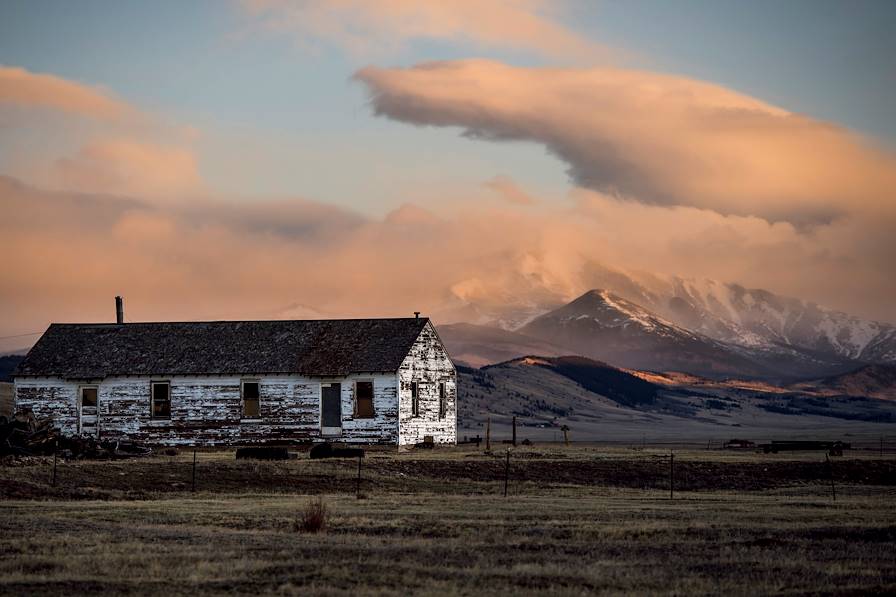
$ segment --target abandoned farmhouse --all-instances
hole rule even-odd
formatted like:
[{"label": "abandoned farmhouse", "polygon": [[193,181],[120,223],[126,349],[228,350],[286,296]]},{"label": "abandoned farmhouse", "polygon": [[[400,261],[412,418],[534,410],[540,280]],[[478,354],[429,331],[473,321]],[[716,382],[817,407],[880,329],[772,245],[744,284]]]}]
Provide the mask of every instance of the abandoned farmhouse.
[{"label": "abandoned farmhouse", "polygon": [[37,416],[51,416],[64,433],[94,434],[102,439],[124,438],[156,444],[211,445],[284,444],[322,440],[405,445],[428,441],[451,444],[456,442],[456,371],[430,320],[418,318],[282,321],[230,321],[166,323],[51,324],[14,373],[15,408],[30,407]]}]

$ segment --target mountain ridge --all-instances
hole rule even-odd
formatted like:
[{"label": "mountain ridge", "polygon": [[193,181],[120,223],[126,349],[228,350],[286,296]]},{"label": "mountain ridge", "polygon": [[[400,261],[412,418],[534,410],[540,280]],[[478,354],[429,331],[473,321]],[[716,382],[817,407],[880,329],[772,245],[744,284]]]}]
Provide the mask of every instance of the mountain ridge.
[{"label": "mountain ridge", "polygon": [[768,344],[750,347],[728,343],[678,325],[660,315],[604,289],[595,289],[585,293],[566,305],[539,316],[518,330],[522,334],[544,340],[570,349],[576,354],[608,362],[624,368],[664,371],[681,371],[713,378],[739,377],[794,381],[798,379],[845,371],[856,366],[852,360],[839,357],[829,358],[825,355],[787,345]]},{"label": "mountain ridge", "polygon": [[761,288],[750,288],[738,283],[613,269],[593,261],[583,265],[579,273],[571,277],[566,286],[549,285],[539,286],[538,278],[529,277],[516,293],[505,293],[501,301],[481,305],[473,300],[454,310],[450,321],[462,321],[526,333],[526,326],[539,317],[581,296],[585,289],[603,289],[649,311],[666,322],[734,347],[773,354],[782,352],[799,361],[809,358],[822,362],[896,363],[896,325],[862,318],[845,312],[823,307],[813,301],[789,297]]}]

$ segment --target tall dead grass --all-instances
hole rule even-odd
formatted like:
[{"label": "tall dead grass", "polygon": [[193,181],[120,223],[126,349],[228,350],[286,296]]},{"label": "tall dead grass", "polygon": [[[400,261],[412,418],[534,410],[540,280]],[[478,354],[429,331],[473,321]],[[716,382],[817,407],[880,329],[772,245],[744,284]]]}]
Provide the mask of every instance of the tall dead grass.
[{"label": "tall dead grass", "polygon": [[329,510],[322,498],[318,497],[309,501],[305,506],[299,518],[295,523],[294,528],[297,532],[312,533],[316,533],[325,532],[329,516]]}]

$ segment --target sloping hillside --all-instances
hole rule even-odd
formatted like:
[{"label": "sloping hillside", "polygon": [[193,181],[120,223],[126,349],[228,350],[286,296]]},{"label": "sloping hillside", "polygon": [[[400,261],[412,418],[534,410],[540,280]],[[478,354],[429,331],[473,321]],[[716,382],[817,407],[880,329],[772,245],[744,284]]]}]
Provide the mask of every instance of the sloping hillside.
[{"label": "sloping hillside", "polygon": [[512,417],[517,416],[521,439],[561,440],[560,428],[567,424],[579,440],[635,440],[641,437],[679,439],[747,437],[753,439],[814,437],[833,434],[893,434],[896,420],[896,403],[870,398],[834,396],[826,397],[762,383],[723,381],[678,374],[659,374],[624,371],[600,362],[580,357],[533,357],[529,356],[478,369],[458,367],[459,430],[461,435],[483,435],[486,419],[491,421],[493,437],[507,437]]},{"label": "sloping hillside", "polygon": [[25,355],[5,355],[0,357],[0,382],[12,382],[12,373],[16,367],[23,359]]},{"label": "sloping hillside", "polygon": [[589,391],[606,397],[620,404],[635,407],[646,407],[655,404],[660,387],[630,373],[603,363],[582,357],[574,357],[533,358],[536,365],[549,369],[574,381]]},{"label": "sloping hillside", "polygon": [[866,365],[853,371],[816,380],[794,384],[793,389],[825,395],[841,395],[878,398],[879,399],[896,400],[896,365],[884,364]]},{"label": "sloping hillside", "polygon": [[546,341],[503,329],[489,326],[460,323],[438,326],[438,332],[454,362],[476,367],[507,361],[524,355],[535,354],[547,356],[556,356],[568,354],[568,350]]}]

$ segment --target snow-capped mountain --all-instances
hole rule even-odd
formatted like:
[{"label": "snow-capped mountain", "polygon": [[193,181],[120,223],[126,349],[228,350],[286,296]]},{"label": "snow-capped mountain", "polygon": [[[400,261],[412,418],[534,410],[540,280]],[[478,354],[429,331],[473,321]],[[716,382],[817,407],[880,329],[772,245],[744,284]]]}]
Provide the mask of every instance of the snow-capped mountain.
[{"label": "snow-capped mountain", "polygon": [[619,298],[646,310],[666,323],[722,343],[747,354],[788,355],[797,361],[816,359],[823,363],[854,360],[860,363],[896,363],[896,326],[867,320],[842,312],[824,308],[813,302],[782,296],[766,290],[747,288],[739,284],[613,269],[592,261],[584,264],[578,277],[568,277],[562,284],[544,275],[507,274],[495,283],[497,288],[510,287],[495,295],[493,286],[480,281],[467,281],[454,293],[452,305],[433,315],[440,324],[462,322],[491,326],[513,331],[525,331],[527,325],[538,317],[562,305],[588,288],[602,288]]},{"label": "snow-capped mountain", "polygon": [[862,319],[842,312],[826,309],[812,302],[781,296],[765,290],[745,288],[741,285],[710,280],[696,280],[677,277],[663,278],[646,274],[631,274],[596,266],[590,270],[589,281],[606,288],[621,296],[646,307],[678,325],[724,342],[752,348],[775,348],[785,346],[835,357],[854,359],[866,362],[896,362],[896,326]]},{"label": "snow-capped mountain", "polygon": [[856,363],[849,359],[822,354],[790,346],[764,345],[745,346],[722,341],[703,333],[690,330],[637,304],[606,290],[592,290],[566,305],[538,317],[518,330],[520,333],[568,348],[571,352],[627,368],[666,371],[681,371],[715,378],[740,377],[786,380],[855,368]]}]

